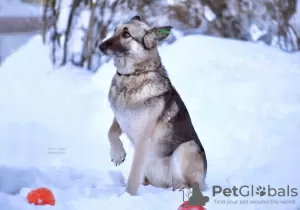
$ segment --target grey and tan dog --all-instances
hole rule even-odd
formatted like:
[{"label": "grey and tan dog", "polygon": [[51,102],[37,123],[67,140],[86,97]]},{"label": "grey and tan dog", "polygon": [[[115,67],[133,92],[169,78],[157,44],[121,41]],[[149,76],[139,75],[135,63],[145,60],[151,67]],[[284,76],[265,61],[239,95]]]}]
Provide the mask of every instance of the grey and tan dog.
[{"label": "grey and tan dog", "polygon": [[158,43],[168,37],[172,26],[151,28],[140,16],[135,16],[128,22],[116,28],[113,36],[101,43],[99,47],[103,54],[112,57],[116,68],[116,73],[113,77],[109,93],[109,101],[114,114],[114,118],[108,134],[111,147],[111,160],[115,165],[119,165],[125,160],[126,154],[120,139],[122,133],[126,134],[134,146],[134,154],[126,190],[130,195],[135,195],[141,183],[145,185],[150,184],[157,187],[179,189],[190,188],[194,182],[200,183],[200,190],[206,187],[205,180],[207,169],[206,153],[196,133],[187,109],[180,96],[172,84],[162,63],[157,48]]}]

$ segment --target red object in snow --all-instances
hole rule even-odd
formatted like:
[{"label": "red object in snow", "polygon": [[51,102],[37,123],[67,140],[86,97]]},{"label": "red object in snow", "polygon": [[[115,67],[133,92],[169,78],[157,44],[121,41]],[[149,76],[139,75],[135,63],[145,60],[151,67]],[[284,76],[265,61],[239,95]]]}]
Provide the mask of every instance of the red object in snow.
[{"label": "red object in snow", "polygon": [[41,187],[33,190],[28,193],[27,198],[27,199],[30,204],[41,205],[50,205],[54,206],[55,204],[55,199],[52,192],[49,189]]},{"label": "red object in snow", "polygon": [[177,210],[205,210],[207,209],[202,206],[190,206],[188,203],[188,201],[183,202],[180,206],[179,206]]}]

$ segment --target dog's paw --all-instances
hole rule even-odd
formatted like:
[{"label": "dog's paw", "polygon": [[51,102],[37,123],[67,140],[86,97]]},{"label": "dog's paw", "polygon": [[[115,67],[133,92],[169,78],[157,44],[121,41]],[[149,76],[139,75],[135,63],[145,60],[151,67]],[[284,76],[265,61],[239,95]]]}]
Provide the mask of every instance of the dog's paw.
[{"label": "dog's paw", "polygon": [[127,193],[132,196],[136,196],[137,194],[137,189],[134,188],[129,185],[127,185],[126,189],[126,193]]},{"label": "dog's paw", "polygon": [[173,189],[171,190],[176,191],[178,190],[181,191],[185,189],[188,189],[189,188],[187,184],[180,184],[173,186]]},{"label": "dog's paw", "polygon": [[125,161],[126,155],[126,153],[122,144],[118,146],[111,147],[110,152],[111,161],[117,166],[121,164]]}]

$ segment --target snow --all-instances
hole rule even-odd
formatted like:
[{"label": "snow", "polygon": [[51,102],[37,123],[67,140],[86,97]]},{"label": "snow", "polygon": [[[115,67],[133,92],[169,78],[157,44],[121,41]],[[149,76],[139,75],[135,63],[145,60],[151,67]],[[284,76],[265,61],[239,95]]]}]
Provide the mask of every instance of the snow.
[{"label": "snow", "polygon": [[[119,196],[123,190],[128,176],[133,150],[126,136],[122,136],[128,159],[120,166],[116,168],[110,161],[107,134],[113,115],[107,100],[107,94],[111,79],[115,71],[111,62],[104,65],[95,74],[69,66],[54,70],[48,57],[49,49],[42,45],[41,36],[36,36],[4,62],[0,69],[0,202],[1,210],[31,210],[35,209],[56,210],[139,209],[176,209],[182,202],[182,192],[173,192],[169,189],[160,189],[149,186],[141,186],[138,196],[133,197],[126,194]],[[211,198],[205,207],[209,210],[216,209],[296,209],[300,202],[299,196],[285,198],[271,197],[275,200],[296,200],[296,204],[248,204],[217,204],[215,200],[250,200],[255,198],[212,196],[211,185],[219,185],[224,188],[243,185],[268,186],[279,188],[288,185],[300,189],[300,179],[297,171],[300,151],[300,88],[300,54],[288,54],[264,45],[202,36],[185,36],[168,46],[164,45],[160,49],[162,59],[174,84],[187,106],[198,134],[207,152],[208,166],[207,182],[209,189],[203,193]],[[37,207],[28,204],[25,198],[28,192],[37,187],[47,187],[53,191],[57,205]]]},{"label": "snow", "polygon": [[268,31],[266,29],[262,30],[255,24],[251,24],[250,29],[249,27],[249,31],[253,41],[256,41],[263,36],[267,34]]},{"label": "snow", "polygon": [[29,17],[36,17],[34,16],[40,17],[42,14],[42,7],[41,5],[37,3],[35,5],[34,1],[36,0],[32,0],[32,4],[26,3],[24,3],[19,0],[1,0],[0,3],[0,17],[3,16],[16,16],[18,17],[22,16]]},{"label": "snow", "polygon": [[213,21],[216,17],[216,16],[211,9],[207,6],[205,6],[204,9],[204,14],[205,18],[209,21]]}]

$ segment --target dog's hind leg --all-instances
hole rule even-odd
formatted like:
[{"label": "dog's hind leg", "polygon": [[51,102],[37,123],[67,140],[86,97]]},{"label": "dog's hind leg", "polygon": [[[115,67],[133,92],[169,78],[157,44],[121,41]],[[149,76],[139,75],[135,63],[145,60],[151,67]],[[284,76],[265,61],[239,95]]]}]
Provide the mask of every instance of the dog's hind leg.
[{"label": "dog's hind leg", "polygon": [[174,181],[174,189],[178,186],[187,186],[189,189],[193,183],[198,182],[201,190],[205,190],[206,187],[205,180],[206,175],[205,164],[206,159],[200,151],[199,153],[199,148],[195,142],[195,141],[191,140],[182,144],[176,149],[172,155],[171,167],[172,169],[172,174]]},{"label": "dog's hind leg", "polygon": [[111,126],[108,133],[109,143],[110,141],[110,154],[111,160],[116,166],[119,165],[124,162],[126,155],[126,153],[124,149],[123,144],[120,139],[120,137],[122,133],[121,129],[116,119],[117,118],[114,118]]},{"label": "dog's hind leg", "polygon": [[153,157],[148,159],[145,171],[145,177],[147,177],[147,179],[150,185],[161,188],[167,188],[172,187],[172,177],[170,171],[170,157]]},{"label": "dog's hind leg", "polygon": [[173,188],[173,190],[177,190],[191,188],[194,182],[199,183],[200,190],[204,190],[206,186],[205,181],[205,166],[204,162],[205,160],[201,153],[199,153],[199,149],[194,141],[190,141],[180,145],[174,152],[171,156],[165,157],[155,157],[148,160],[145,172],[145,177],[147,177],[148,183],[156,187],[165,188]]}]

